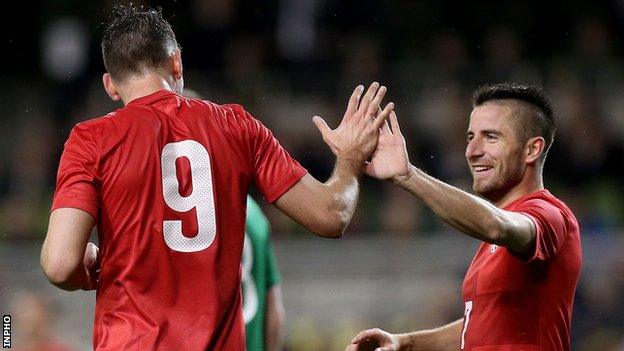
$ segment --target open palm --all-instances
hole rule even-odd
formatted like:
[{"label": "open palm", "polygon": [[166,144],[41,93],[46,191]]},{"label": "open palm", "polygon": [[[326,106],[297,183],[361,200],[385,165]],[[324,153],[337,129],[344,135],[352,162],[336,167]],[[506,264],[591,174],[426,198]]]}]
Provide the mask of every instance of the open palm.
[{"label": "open palm", "polygon": [[390,124],[386,123],[381,127],[377,146],[372,155],[372,160],[365,165],[364,172],[369,176],[380,179],[388,179],[408,173],[409,169],[409,159],[407,153],[405,140],[400,130],[396,114],[392,111],[389,117]]},{"label": "open palm", "polygon": [[336,156],[355,161],[359,170],[360,165],[369,157],[376,147],[379,133],[395,105],[390,103],[382,110],[380,106],[387,89],[374,81],[360,101],[364,86],[358,86],[351,95],[346,111],[340,124],[336,129],[330,129],[321,117],[315,116],[313,121],[321,133],[324,141]]}]

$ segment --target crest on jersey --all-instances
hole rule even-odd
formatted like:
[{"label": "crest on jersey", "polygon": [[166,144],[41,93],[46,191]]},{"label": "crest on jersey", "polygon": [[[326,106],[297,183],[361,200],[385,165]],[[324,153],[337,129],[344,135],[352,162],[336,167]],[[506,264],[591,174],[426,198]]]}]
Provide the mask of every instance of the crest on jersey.
[{"label": "crest on jersey", "polygon": [[495,253],[498,248],[498,245],[492,244],[490,246],[490,251],[492,254]]}]

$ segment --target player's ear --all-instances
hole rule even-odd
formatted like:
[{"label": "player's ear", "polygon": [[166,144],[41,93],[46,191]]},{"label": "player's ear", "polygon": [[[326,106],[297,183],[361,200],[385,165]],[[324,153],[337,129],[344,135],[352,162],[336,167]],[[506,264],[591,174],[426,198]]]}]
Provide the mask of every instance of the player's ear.
[{"label": "player's ear", "polygon": [[118,92],[115,86],[109,73],[104,73],[102,79],[105,91],[113,101],[117,101],[121,99],[121,97]]},{"label": "player's ear", "polygon": [[176,50],[175,52],[171,54],[172,66],[172,72],[171,72],[175,79],[178,80],[182,79],[183,73],[183,69],[181,56],[181,52],[180,50]]},{"label": "player's ear", "polygon": [[543,137],[539,136],[539,137],[530,138],[527,142],[525,146],[525,163],[533,163],[537,161],[544,151],[545,145],[545,141]]}]

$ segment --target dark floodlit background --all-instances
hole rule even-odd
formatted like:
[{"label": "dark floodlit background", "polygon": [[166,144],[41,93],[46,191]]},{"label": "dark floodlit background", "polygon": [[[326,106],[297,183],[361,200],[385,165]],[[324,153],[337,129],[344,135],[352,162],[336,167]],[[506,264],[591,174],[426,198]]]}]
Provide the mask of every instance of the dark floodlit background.
[{"label": "dark floodlit background", "polygon": [[[334,160],[311,121],[313,114],[324,115],[331,125],[337,125],[353,86],[379,80],[388,86],[407,139],[412,162],[438,178],[470,191],[470,178],[464,157],[465,132],[470,111],[470,92],[482,83],[505,81],[541,84],[552,97],[560,127],[544,171],[546,186],[573,208],[583,228],[584,268],[577,293],[573,326],[574,350],[624,350],[624,132],[624,0],[532,3],[523,1],[452,1],[198,0],[146,4],[162,6],[182,45],[186,86],[217,103],[239,102],[269,127],[288,150],[317,178],[327,179]],[[110,102],[100,85],[103,67],[98,46],[103,24],[114,1],[26,1],[19,10],[5,11],[0,27],[0,282],[0,313],[13,315],[14,346],[23,347],[36,340],[53,340],[75,350],[90,348],[95,293],[89,292],[67,293],[48,285],[38,266],[59,155],[72,124],[104,114],[120,105]],[[274,242],[282,273],[287,317],[287,350],[342,350],[359,329],[377,326],[397,332],[438,326],[462,316],[461,281],[478,243],[462,236],[444,224],[414,198],[390,184],[365,179],[355,220],[341,241],[315,239],[269,205],[264,206],[274,228]]]}]

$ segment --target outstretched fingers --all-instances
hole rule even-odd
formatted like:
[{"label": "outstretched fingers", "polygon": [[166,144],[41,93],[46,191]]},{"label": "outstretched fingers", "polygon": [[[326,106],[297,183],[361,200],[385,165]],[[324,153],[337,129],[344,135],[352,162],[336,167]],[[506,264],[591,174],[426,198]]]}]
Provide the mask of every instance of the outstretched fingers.
[{"label": "outstretched fingers", "polygon": [[[379,88],[379,83],[377,82],[373,82],[369,87],[365,95],[363,96],[357,111],[367,113],[368,109],[376,95]],[[359,117],[362,118],[362,116]]]},{"label": "outstretched fingers", "polygon": [[403,136],[402,135],[398,121],[396,113],[393,110],[390,114],[389,118],[390,122],[390,126],[392,130],[393,133],[399,135]]},{"label": "outstretched fingers", "polygon": [[357,111],[359,102],[363,92],[364,88],[364,86],[360,85],[358,85],[354,90],[352,94],[349,99],[347,107],[345,114],[345,116],[353,116]]},{"label": "outstretched fingers", "polygon": [[395,105],[391,102],[385,106],[385,107],[377,116],[372,122],[373,126],[376,130],[380,128],[381,128],[385,123],[387,127],[387,120],[390,115],[394,114],[393,110]]},{"label": "outstretched fingers", "polygon": [[377,113],[383,99],[387,91],[387,89],[385,86],[381,86],[377,91],[377,92],[367,109],[365,114],[359,118],[363,118],[365,121],[369,121],[373,119]]},{"label": "outstretched fingers", "polygon": [[[383,131],[385,133],[392,133],[392,131],[390,127],[388,119],[386,119],[383,124],[383,125],[380,129],[380,131]],[[381,112],[382,110],[380,109],[379,111]]]}]

